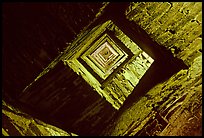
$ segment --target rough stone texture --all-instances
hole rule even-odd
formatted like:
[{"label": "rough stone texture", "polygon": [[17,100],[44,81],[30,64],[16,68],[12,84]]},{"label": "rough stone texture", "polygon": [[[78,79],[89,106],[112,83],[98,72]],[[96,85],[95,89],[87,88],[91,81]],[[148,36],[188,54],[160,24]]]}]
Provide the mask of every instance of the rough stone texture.
[{"label": "rough stone texture", "polygon": [[79,136],[75,134],[70,132],[67,132],[63,130],[52,125],[48,124],[25,113],[10,105],[3,101],[2,102],[2,119],[3,117],[2,126],[2,135],[5,136]]},{"label": "rough stone texture", "polygon": [[169,3],[165,2],[164,3],[156,2],[138,2],[136,3],[131,3],[129,8],[127,11],[127,18],[139,25],[149,34],[151,38],[161,45],[171,50],[174,56],[183,60],[189,68],[184,70],[181,70],[165,81],[155,86],[136,102],[128,108],[124,105],[119,112],[117,118],[113,120],[111,124],[104,131],[103,135],[117,135],[140,136],[185,136],[183,135],[192,136],[202,136],[202,46],[202,21],[200,20],[202,12],[202,2],[173,2]]},{"label": "rough stone texture", "polygon": [[[188,52],[189,59],[183,59],[186,57],[180,56],[185,52],[181,52],[192,48],[193,43],[198,43],[199,39],[201,39],[202,33],[202,10],[201,12],[202,6],[201,2],[164,2],[138,2],[136,3],[132,3],[126,13],[129,20],[134,22],[141,26],[150,36],[154,40],[159,44],[171,50],[175,57],[181,58],[186,64],[186,65],[190,66],[191,62],[195,57],[190,57]],[[196,48],[193,49],[192,53],[196,51],[197,57],[200,52],[198,51],[202,49],[200,44],[196,44]]]},{"label": "rough stone texture", "polygon": [[[44,116],[46,117],[51,116],[59,119],[65,128],[71,128],[78,132],[88,135],[116,135],[139,136],[150,136],[193,135],[202,135],[202,92],[202,31],[202,2],[138,2],[134,3],[132,2],[126,12],[127,23],[130,22],[138,25],[147,32],[151,38],[159,44],[165,49],[170,50],[174,56],[184,61],[189,68],[180,71],[165,81],[155,86],[136,102],[133,102],[131,106],[124,105],[114,117],[114,112],[110,106],[106,104],[105,100],[98,98],[98,100],[91,98],[89,91],[85,93],[78,77],[68,78],[75,81],[71,82],[67,82],[63,73],[73,76],[66,71],[51,73],[49,71],[48,79],[43,78],[39,79],[42,75],[40,74],[36,82],[43,82],[41,86],[34,90],[37,94],[39,89],[43,91],[38,97],[31,95],[24,104],[31,102],[36,109],[42,110],[44,115],[47,111],[51,114]],[[12,71],[4,81],[6,88],[4,94],[11,92],[14,88],[19,91],[22,90],[27,82],[35,78],[31,72],[37,73],[36,69],[42,70],[45,67],[50,56],[44,48],[36,50],[35,46],[30,49],[31,44],[30,39],[23,39],[16,41],[12,41],[7,37],[9,41],[3,42],[10,47],[6,51],[15,51],[17,56],[9,55],[4,62],[12,66],[6,71]],[[55,22],[53,26],[48,22],[47,18],[39,18],[43,23],[36,29],[39,24],[32,26],[33,35],[28,34],[26,30],[19,33],[32,39],[32,45],[36,45],[43,46],[40,44],[55,46],[59,44],[61,49],[66,41],[66,36],[71,40],[77,32],[76,22],[71,22],[60,29],[58,27],[61,22],[66,23],[71,20],[66,17],[69,13],[65,15],[61,14],[67,11],[61,4],[58,10],[54,8],[52,19],[59,16],[59,22]],[[3,127],[2,131],[5,136],[10,134],[21,135],[21,132],[8,123],[9,127],[8,131]],[[29,45],[26,49],[13,50],[13,45],[17,46],[22,44]],[[65,28],[69,28],[70,34],[56,36],[61,29],[63,33]],[[77,92],[72,89],[68,89],[69,86],[61,87],[62,84],[70,84],[77,87]],[[34,126],[34,130],[26,132],[30,135],[35,131],[36,135],[42,134]],[[64,54],[70,50],[74,53],[78,53],[75,48],[69,49],[69,43]],[[18,22],[21,27],[19,30],[23,27],[30,28],[29,24]],[[75,107],[83,107],[86,102],[85,108],[80,108],[79,112],[69,103],[74,103]],[[9,28],[10,23],[4,13],[5,24]],[[30,79],[24,80],[24,76],[30,76]],[[32,59],[32,55],[38,55],[36,59]],[[133,87],[129,85],[124,88],[133,89]],[[57,50],[51,50],[56,56]],[[61,40],[53,42],[49,43],[50,40]],[[30,127],[37,122],[32,121]],[[57,84],[55,81],[56,78],[60,80]],[[21,81],[14,81],[18,79],[20,75]],[[82,37],[89,31],[82,33]],[[72,91],[71,96],[66,94]],[[18,95],[20,92],[13,91]],[[4,52],[5,56],[10,54]],[[70,117],[67,124],[67,117]],[[37,38],[39,32],[40,39]],[[14,64],[16,68],[12,70]],[[46,102],[43,98],[48,98]],[[112,123],[108,121],[112,118]],[[120,23],[126,26],[128,24]],[[6,33],[5,37],[10,35]],[[41,74],[44,75],[47,70]],[[13,33],[11,28],[10,34]],[[49,85],[50,81],[53,86]],[[137,98],[133,96],[132,99]]]},{"label": "rough stone texture", "polygon": [[[173,76],[168,80],[162,83],[157,85],[152,89],[143,97],[136,103],[128,109],[125,110],[115,121],[111,126],[112,130],[105,134],[106,135],[150,135],[148,136],[157,135],[202,135],[202,109],[202,81],[201,60],[202,56],[198,56],[192,66],[187,70],[182,70]],[[156,121],[159,127],[157,129],[157,125],[152,122]]]},{"label": "rough stone texture", "polygon": [[107,86],[104,90],[108,91],[110,93],[110,97],[112,94],[115,100],[116,99],[115,101],[119,100],[119,107],[121,107],[126,99],[131,93],[136,85],[137,85],[139,81],[148,69],[152,63],[143,58],[142,55],[143,52],[141,52],[141,54],[135,56],[129,63],[122,67],[121,71],[117,72],[117,74],[112,80],[107,82]]},{"label": "rough stone texture", "polygon": [[[108,20],[102,24],[95,26],[92,28],[85,30],[84,34],[78,36],[78,38],[74,40],[73,44],[71,44],[70,49],[65,51],[65,58],[61,58],[68,67],[72,68],[74,72],[83,77],[84,80],[89,83],[92,88],[103,97],[110,103],[111,103],[114,108],[118,110],[128,96],[133,90],[133,88],[137,85],[139,81],[151,65],[154,60],[148,55],[134,42],[125,34],[121,31],[120,27],[115,25],[112,20]],[[128,55],[128,59],[126,63],[124,62],[120,65],[123,67],[117,67],[109,78],[102,80],[98,77],[96,77],[93,73],[101,70],[91,64],[87,63],[87,67],[84,62],[91,62],[87,61],[80,60],[81,57],[83,57],[83,52],[88,52],[85,50],[95,49],[90,47],[97,37],[98,37],[106,31],[110,35],[111,39],[121,45],[121,41],[123,46],[122,49],[126,48],[126,52]],[[92,70],[87,68],[90,66],[93,66]]]}]

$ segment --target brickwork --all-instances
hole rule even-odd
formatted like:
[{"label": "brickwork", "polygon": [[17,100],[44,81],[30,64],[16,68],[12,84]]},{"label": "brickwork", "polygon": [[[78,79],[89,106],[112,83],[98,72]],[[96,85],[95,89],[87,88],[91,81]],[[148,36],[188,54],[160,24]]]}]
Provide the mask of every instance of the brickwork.
[{"label": "brickwork", "polygon": [[201,19],[202,11],[202,3],[198,2],[170,2],[172,3],[164,2],[137,2],[135,3],[131,3],[128,10],[126,11],[127,15],[127,19],[137,24],[146,31],[153,40],[168,49],[170,49],[174,56],[183,60],[189,67],[189,69],[185,69],[180,71],[167,80],[157,85],[150,90],[138,101],[134,103],[131,107],[127,108],[124,105],[124,110],[121,110],[121,113],[104,132],[103,135],[117,135],[140,136],[155,136],[159,135],[163,136],[165,135],[169,136],[184,135],[202,135],[202,110],[202,55],[202,23]]},{"label": "brickwork", "polygon": [[[82,76],[95,90],[98,93],[103,97],[109,102],[110,102],[115,109],[119,109],[121,107],[125,100],[133,90],[136,85],[154,61],[150,56],[146,53],[134,42],[119,28],[121,27],[115,25],[112,20],[108,20],[102,24],[98,25],[93,28],[86,30],[75,39],[71,45],[69,49],[65,50],[65,56],[62,60],[64,61],[65,65],[67,65],[74,70],[77,74]],[[122,63],[112,68],[116,68],[113,73],[106,79],[102,80],[98,77],[96,77],[97,74],[103,77],[103,73],[100,74],[100,69],[90,63],[90,60],[82,61],[87,58],[85,56],[88,50],[91,51],[90,49],[94,49],[92,46],[98,41],[96,38],[100,37],[104,32],[110,35],[112,40],[113,39],[120,49],[122,49],[126,52],[127,58],[126,63],[122,62]],[[92,72],[96,72],[96,75],[93,75]],[[88,68],[88,66],[92,68],[92,70]],[[89,65],[86,66],[85,62]],[[95,38],[97,40],[95,43]],[[80,60],[81,57],[83,60]]]},{"label": "brickwork", "polygon": [[[46,6],[45,10],[35,14],[38,20],[31,24],[19,13],[17,28],[11,24],[13,19],[9,19],[11,13],[6,12],[3,14],[4,20],[4,37],[8,39],[3,43],[9,47],[4,48],[4,64],[8,68],[3,68],[4,74],[4,96],[9,97],[10,93],[29,108],[31,114],[40,114],[43,119],[51,122],[67,131],[71,130],[73,132],[80,135],[96,135],[147,136],[202,135],[202,128],[202,43],[202,2],[131,2],[123,17],[113,17],[114,21],[122,28],[121,31],[115,26],[109,26],[109,28],[120,41],[127,44],[127,46],[136,56],[125,66],[109,81],[102,87],[91,78],[87,77],[86,81],[98,86],[105,91],[112,101],[110,102],[118,108],[122,106],[117,113],[113,107],[92,88],[79,76],[84,67],[74,65],[79,62],[75,62],[74,55],[79,56],[84,49],[78,45],[85,45],[91,41],[84,41],[88,36],[90,40],[94,39],[94,35],[89,35],[99,28],[99,32],[104,30],[100,30],[101,24],[93,28],[94,25],[78,34],[82,28],[92,21],[101,4],[96,5],[86,4],[88,5],[75,4],[71,6],[60,4]],[[26,115],[15,113],[3,105],[3,135],[72,135],[72,133],[66,133],[49,126],[43,125],[34,119],[27,119]],[[135,87],[144,72],[141,68],[148,69],[148,60],[144,60],[133,41],[136,42],[137,39],[140,44],[145,41],[142,47],[158,59],[159,57],[163,58],[161,64],[154,63],[153,73],[156,69],[160,68],[158,75],[162,76],[166,74],[162,67],[168,64],[169,70],[177,68],[180,62],[174,64],[173,58],[166,60],[171,55],[166,56],[165,50],[170,51],[177,58],[184,62],[190,68],[181,70],[166,80],[164,80],[149,90],[149,82],[157,80],[158,76],[151,76],[151,71],[141,82],[148,85],[141,85],[135,89]],[[44,68],[52,59],[53,61],[19,96],[20,92]],[[143,96],[137,97],[138,89],[144,89],[148,91]],[[54,60],[54,58],[66,45],[67,47],[62,55]],[[144,30],[158,45],[154,45],[142,31]],[[65,66],[69,65],[77,70],[77,74]],[[67,60],[62,63],[61,58],[72,59],[72,61]],[[130,102],[130,105],[122,103],[126,100]],[[72,15],[79,10],[80,10],[76,17]],[[77,9],[68,10],[72,6]],[[131,95],[131,91],[135,91],[134,95]],[[21,9],[26,7],[20,4]],[[51,25],[50,20],[55,21]],[[143,60],[137,61],[137,57]],[[126,37],[122,32],[129,35]],[[158,49],[159,55],[155,54]],[[10,54],[11,50],[16,53]],[[107,14],[104,19],[109,18]],[[137,26],[141,27],[143,30],[139,29]],[[29,14],[28,19],[32,18]],[[74,37],[78,38],[73,41]]]},{"label": "brickwork", "polygon": [[[126,13],[127,15],[127,19],[136,23],[142,28],[149,34],[151,38],[159,44],[171,50],[175,57],[181,58],[189,67],[192,61],[196,57],[193,57],[186,59],[182,56],[183,51],[189,55],[186,50],[191,48],[193,43],[198,43],[193,41],[197,41],[201,39],[202,31],[202,3],[200,2],[162,2],[138,2],[136,3],[132,3]],[[201,50],[201,42],[198,46],[197,44],[196,47],[192,52],[200,53],[199,50]]]},{"label": "brickwork", "polygon": [[[201,119],[202,115],[201,111],[202,101],[201,103],[202,91],[202,82],[201,61],[201,57],[202,56],[198,57],[189,70],[182,70],[173,76],[167,81],[156,86],[152,89],[143,97],[138,102],[133,104],[130,108],[123,111],[122,115],[117,118],[115,122],[111,125],[112,131],[109,127],[109,133],[104,134],[107,135],[161,135],[201,135]],[[198,124],[188,121],[192,119],[193,120],[197,120]],[[184,128],[188,129],[187,133]],[[181,121],[184,124],[180,124]],[[192,129],[192,131],[189,130]]]}]

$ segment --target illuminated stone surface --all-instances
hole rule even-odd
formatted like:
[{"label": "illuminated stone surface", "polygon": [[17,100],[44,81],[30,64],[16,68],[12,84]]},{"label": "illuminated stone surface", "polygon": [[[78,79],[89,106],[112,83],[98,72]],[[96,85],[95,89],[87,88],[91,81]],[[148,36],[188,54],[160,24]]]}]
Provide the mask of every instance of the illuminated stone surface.
[{"label": "illuminated stone surface", "polygon": [[108,68],[106,67],[109,66],[112,62],[113,64],[113,62],[118,55],[118,53],[116,53],[116,51],[110,46],[111,45],[107,43],[109,42],[106,42],[98,48],[95,52],[91,54],[92,57],[97,60],[99,64],[103,66],[104,68]]},{"label": "illuminated stone surface", "polygon": [[[133,2],[128,9],[126,18],[137,24],[147,32],[152,39],[166,48],[171,50],[173,55],[183,60],[185,64],[191,68],[181,70],[166,81],[158,84],[150,90],[138,101],[134,101],[133,105],[122,112],[120,116],[115,119],[115,122],[111,123],[107,129],[110,133],[105,133],[102,135],[121,136],[202,136],[202,64],[201,58],[202,56],[202,22],[199,18],[202,13],[202,2],[166,2],[162,3],[158,2]],[[153,108],[155,104],[157,108]],[[176,33],[170,30],[173,29]]]},{"label": "illuminated stone surface", "polygon": [[[158,3],[160,2],[142,3],[138,2],[136,3],[131,3],[129,8],[132,12],[126,17],[134,23],[140,25],[155,41],[169,49],[176,55],[173,56],[179,57],[191,66],[199,53],[202,54],[202,39],[200,35],[202,36],[202,32],[198,31],[202,26],[202,13],[201,8],[202,4],[199,5],[193,2],[191,3],[186,3],[180,6],[182,3],[174,4],[176,3]],[[190,72],[190,70],[184,70],[182,74],[180,73],[172,78],[171,77],[172,83],[165,83],[156,87],[151,93],[156,93],[151,95],[147,95],[130,109],[124,112],[124,114],[119,121],[115,123],[120,125],[115,130],[117,131],[113,134],[120,135],[144,135],[142,134],[136,133],[141,129],[148,132],[149,135],[155,135],[149,131],[157,133],[157,129],[149,129],[149,124],[151,127],[151,123],[148,122],[149,117],[154,116],[155,111],[151,111],[153,104],[159,104],[159,107],[163,108],[168,107],[171,114],[181,103],[174,103],[175,99],[179,99],[180,94],[184,92],[193,95],[199,94],[201,99],[196,99],[189,97],[186,101],[189,105],[189,107],[196,107],[196,104],[192,102],[202,101],[201,89],[202,85],[202,78],[198,81],[197,72],[193,70],[188,77],[183,77],[187,71]],[[169,122],[169,124],[161,134],[162,135],[179,135],[177,130],[186,132],[186,135],[192,134],[193,127],[190,128],[190,133],[187,132],[186,125],[193,122],[197,124],[199,120],[195,118],[189,118],[183,119],[184,117],[194,115],[189,113],[196,110],[186,107],[182,107],[184,110],[179,110],[178,115],[174,115]],[[124,83],[129,84],[127,80],[117,74],[115,75],[119,78],[113,80],[112,85],[116,84],[120,85]],[[52,29],[61,30],[54,25],[50,24],[51,29],[40,29],[48,34],[59,35]],[[65,100],[58,97],[58,92],[54,93],[55,91],[48,89],[46,93],[56,96],[59,101],[61,106]],[[133,72],[134,64],[130,64],[128,69],[132,71],[125,70],[125,76],[131,80],[131,75],[126,75],[127,74]],[[59,82],[58,78],[61,75],[56,75],[52,82]],[[21,82],[26,79],[23,77],[19,77],[22,78],[17,80],[12,82]],[[68,77],[68,82],[71,79],[63,71],[62,75]],[[203,70],[198,66],[192,66],[196,69],[197,67],[199,71]],[[88,122],[82,121],[86,126],[92,122]],[[176,47],[182,51],[177,53],[175,47]],[[120,87],[125,93],[126,87]],[[172,35],[171,31],[172,28],[176,33]],[[61,43],[62,39],[58,39],[57,43]],[[182,85],[181,89],[178,89],[177,85]],[[129,88],[132,85],[122,85]],[[53,99],[49,100],[49,101],[56,105],[53,101]],[[156,116],[153,122],[158,121]],[[30,55],[34,55],[31,53],[39,53],[31,51]],[[194,81],[189,81],[189,76]],[[101,122],[97,120],[98,123],[101,127]],[[25,65],[24,61],[25,57],[21,59]],[[30,66],[35,70],[37,70],[34,66]],[[67,34],[62,37],[68,38]],[[29,56],[29,51],[25,51]],[[45,88],[50,87],[50,85],[45,86]],[[113,94],[116,98],[117,94],[113,93]],[[49,105],[48,101],[46,101],[46,105]],[[170,106],[173,102],[175,106]],[[59,13],[60,17],[64,14]],[[19,57],[23,55],[18,53]],[[45,99],[39,96],[38,97],[44,100]],[[73,53],[76,51],[71,49]],[[19,60],[15,62],[19,64]],[[60,83],[64,83],[64,81],[60,81]],[[41,93],[38,89],[37,93]],[[73,93],[77,93],[75,89]],[[96,112],[96,108],[92,110]],[[111,122],[110,126],[114,126]],[[32,48],[29,44],[29,49]],[[127,40],[122,39],[123,42]],[[161,105],[162,101],[165,103]],[[93,121],[94,115],[91,120]],[[50,39],[46,40],[50,42]],[[19,59],[18,57],[13,59]],[[14,64],[12,61],[10,64]],[[35,71],[29,71],[30,73]],[[200,76],[202,77],[202,71]],[[167,91],[164,94],[163,91]],[[124,97],[120,98],[124,100]],[[138,122],[139,126],[136,126]],[[144,124],[148,124],[148,127]],[[153,125],[156,127],[159,125]],[[198,87],[199,83],[201,86]],[[66,107],[68,111],[70,110]],[[98,117],[98,112],[96,116]],[[185,126],[185,121],[187,122]],[[182,115],[179,113],[182,112]]]},{"label": "illuminated stone surface", "polygon": [[111,103],[114,108],[119,109],[125,100],[132,91],[142,77],[154,61],[151,57],[141,50],[139,46],[135,43],[126,35],[110,20],[102,24],[95,27],[87,34],[82,35],[83,41],[76,39],[73,43],[73,47],[76,42],[77,46],[76,49],[77,53],[68,53],[68,55],[65,59],[64,62],[70,66],[76,73],[81,75],[86,82],[96,91],[109,102]]},{"label": "illuminated stone surface", "polygon": [[124,62],[128,55],[113,41],[108,34],[104,34],[101,38],[92,45],[81,57],[93,70],[95,72],[104,80],[123,62]]},{"label": "illuminated stone surface", "polygon": [[7,136],[79,136],[75,134],[70,132],[67,132],[57,127],[50,124],[44,122],[27,114],[12,106],[3,101],[2,102],[2,115],[3,119],[2,128],[2,135]]}]

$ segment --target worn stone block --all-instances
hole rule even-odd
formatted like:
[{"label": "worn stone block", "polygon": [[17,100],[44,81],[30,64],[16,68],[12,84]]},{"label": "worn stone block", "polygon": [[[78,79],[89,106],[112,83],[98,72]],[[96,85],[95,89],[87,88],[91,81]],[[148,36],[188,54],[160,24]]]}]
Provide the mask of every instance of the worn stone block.
[{"label": "worn stone block", "polygon": [[[4,118],[2,127],[4,131],[3,135],[8,136],[16,136],[18,135],[23,136],[73,136],[77,136],[76,134],[72,133],[65,132],[65,131],[61,129],[46,123],[35,118],[23,112],[18,109],[13,107],[5,102],[3,102],[3,107],[4,107],[2,111],[3,115],[7,118]],[[8,125],[9,122],[10,126],[8,126]],[[13,125],[13,131],[12,128],[11,128]]]},{"label": "worn stone block", "polygon": [[162,34],[160,35],[155,39],[157,43],[158,42],[160,45],[164,45],[164,43],[171,37],[172,37],[173,34],[168,31],[164,33],[160,33]]},{"label": "worn stone block", "polygon": [[189,64],[187,65],[191,65],[192,63],[192,59],[191,62],[189,62],[190,58],[189,56],[193,54],[193,52],[194,52],[198,51],[202,49],[202,39],[200,38],[196,38],[193,42],[184,49],[184,51],[183,51],[180,53],[179,53],[178,57],[185,61],[187,61],[185,62]]},{"label": "worn stone block", "polygon": [[197,20],[201,25],[202,21],[202,11],[201,11],[196,15],[195,20]]}]

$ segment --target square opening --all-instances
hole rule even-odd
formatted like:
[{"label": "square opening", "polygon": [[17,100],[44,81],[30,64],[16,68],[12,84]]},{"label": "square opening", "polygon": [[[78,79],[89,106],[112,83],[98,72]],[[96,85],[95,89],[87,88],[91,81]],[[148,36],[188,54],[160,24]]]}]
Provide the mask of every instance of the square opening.
[{"label": "square opening", "polygon": [[98,26],[97,25],[98,29],[92,29],[95,31],[91,31],[78,46],[82,50],[76,54],[78,55],[73,55],[73,58],[69,59],[65,59],[69,66],[76,72],[81,75],[84,80],[97,92],[109,102],[115,109],[119,109],[128,96],[132,92],[134,88],[145,73],[154,61],[155,60],[146,53],[134,42],[125,34],[110,20]]}]

